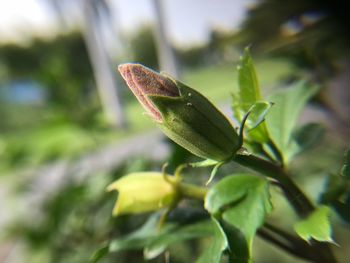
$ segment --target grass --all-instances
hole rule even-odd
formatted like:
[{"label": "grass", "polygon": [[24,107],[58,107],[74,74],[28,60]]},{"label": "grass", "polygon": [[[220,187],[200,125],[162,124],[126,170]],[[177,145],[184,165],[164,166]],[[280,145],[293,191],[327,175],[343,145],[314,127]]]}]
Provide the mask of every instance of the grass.
[{"label": "grass", "polygon": [[[125,112],[128,122],[128,130],[105,130],[97,131],[85,130],[76,126],[74,123],[65,123],[49,126],[39,129],[21,131],[5,136],[0,136],[0,170],[11,170],[15,167],[31,165],[31,166],[61,158],[74,158],[99,146],[104,144],[121,140],[134,135],[142,133],[155,127],[154,123],[144,113],[144,111],[136,99],[125,106]],[[220,66],[212,66],[186,71],[181,78],[185,83],[201,92],[215,103],[229,103],[231,98],[230,94],[237,88],[237,75],[235,65],[222,65]],[[261,86],[267,91],[279,81],[283,77],[294,72],[294,70],[288,62],[283,60],[277,60],[265,59],[256,62],[257,72]]]}]

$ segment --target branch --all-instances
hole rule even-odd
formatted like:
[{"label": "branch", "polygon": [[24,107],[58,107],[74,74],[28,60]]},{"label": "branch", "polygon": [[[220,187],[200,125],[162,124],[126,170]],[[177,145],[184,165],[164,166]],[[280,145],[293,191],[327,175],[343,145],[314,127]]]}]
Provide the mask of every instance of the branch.
[{"label": "branch", "polygon": [[284,244],[286,243],[280,240],[272,234],[267,231],[267,230],[263,228],[264,229],[259,229],[257,233],[259,237],[273,244],[282,249],[290,254],[298,257],[302,259],[310,260],[311,258],[307,254],[303,253],[306,250],[301,250],[292,246],[289,245],[291,244]]},{"label": "branch", "polygon": [[260,158],[253,155],[247,155],[239,154],[234,157],[233,161],[267,176],[276,180],[280,183],[282,189],[285,195],[301,219],[307,216],[314,210],[314,206],[311,202],[306,196],[290,178],[290,177],[283,169],[283,168],[273,163]]}]

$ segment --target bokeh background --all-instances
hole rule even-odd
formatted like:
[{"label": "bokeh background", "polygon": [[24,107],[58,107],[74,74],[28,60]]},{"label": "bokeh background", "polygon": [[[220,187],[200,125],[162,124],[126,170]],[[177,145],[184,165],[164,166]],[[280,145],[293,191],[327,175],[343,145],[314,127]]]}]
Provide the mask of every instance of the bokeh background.
[{"label": "bokeh background", "polygon": [[[144,222],[146,216],[111,218],[111,212],[116,195],[105,192],[105,187],[116,178],[133,171],[160,170],[163,163],[168,161],[171,169],[193,157],[164,138],[140,107],[116,71],[117,65],[126,62],[138,62],[155,69],[164,71],[199,90],[218,105],[230,117],[230,95],[237,86],[236,67],[244,47],[250,46],[254,58],[261,87],[265,95],[298,79],[305,79],[322,87],[320,92],[306,109],[300,122],[317,121],[326,127],[325,136],[314,149],[296,159],[291,168],[314,201],[324,185],[324,176],[339,171],[344,151],[350,144],[349,119],[350,113],[350,62],[349,58],[350,22],[345,3],[340,1],[272,0],[132,0],[0,0],[0,262],[88,262],[93,252],[111,238],[128,233]],[[299,262],[256,239],[255,262],[278,262]],[[171,262],[192,262],[202,243],[191,242],[174,246],[169,253]],[[108,255],[103,262],[142,262],[142,250]],[[278,200],[272,220],[287,226],[291,216],[286,204]],[[338,219],[335,231],[336,241],[345,247],[350,245],[348,225]],[[345,261],[350,257],[349,250],[336,248],[340,258]],[[165,262],[164,256],[151,262]],[[229,171],[237,167],[226,167],[222,172]],[[192,180],[202,182],[192,174]]]}]

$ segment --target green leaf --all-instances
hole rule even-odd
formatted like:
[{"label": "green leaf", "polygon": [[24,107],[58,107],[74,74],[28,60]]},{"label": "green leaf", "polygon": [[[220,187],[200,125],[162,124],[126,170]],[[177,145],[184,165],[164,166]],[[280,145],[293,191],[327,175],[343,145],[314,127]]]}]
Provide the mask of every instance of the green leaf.
[{"label": "green leaf", "polygon": [[265,117],[269,110],[272,106],[274,104],[264,101],[257,101],[259,102],[255,102],[251,107],[249,111],[250,113],[247,120],[246,124],[249,129],[249,134],[251,134],[255,128],[257,128],[265,119]]},{"label": "green leaf", "polygon": [[219,223],[216,219],[212,218],[213,229],[214,231],[213,239],[210,245],[204,251],[196,262],[199,263],[218,263],[220,262],[223,251],[227,249],[228,247],[228,243],[225,232],[223,230]]},{"label": "green leaf", "polygon": [[348,180],[350,180],[350,149],[348,149],[345,155],[345,161],[343,166],[341,170],[341,175]]},{"label": "green leaf", "polygon": [[320,141],[325,131],[324,127],[320,124],[316,123],[309,123],[299,128],[294,132],[293,137],[293,138],[297,144],[298,147],[297,152],[299,153],[304,151],[310,148]]},{"label": "green leaf", "polygon": [[[246,48],[243,55],[240,60],[240,63],[237,68],[238,70],[238,81],[239,87],[238,92],[233,93],[232,107],[234,116],[237,121],[242,122],[244,115],[250,110],[254,107],[256,108],[249,117],[247,124],[247,128],[252,131],[246,135],[248,139],[257,142],[261,143],[267,141],[269,137],[264,123],[261,123],[261,121],[257,122],[259,119],[259,115],[265,115],[267,111],[261,108],[267,107],[270,103],[263,102],[260,94],[260,90],[258,81],[253,61],[250,55],[249,48]],[[253,130],[251,129],[256,128]]]},{"label": "green leaf", "polygon": [[349,224],[350,222],[350,194],[348,194],[345,199],[344,201],[339,201],[337,200],[331,203],[332,207],[336,211],[340,218]]},{"label": "green leaf", "polygon": [[339,199],[346,193],[347,189],[347,184],[343,177],[342,177],[338,175],[329,175],[327,178],[325,185],[324,190],[320,197],[320,203],[328,205],[335,201]]},{"label": "green leaf", "polygon": [[108,245],[104,245],[102,246],[94,252],[89,261],[89,262],[93,263],[97,263],[98,262],[109,253],[109,247]]},{"label": "green leaf", "polygon": [[[257,230],[264,222],[265,217],[272,209],[268,188],[268,182],[266,179],[247,174],[237,174],[235,175],[226,177],[220,181],[209,190],[205,200],[205,208],[213,215],[217,217],[221,217],[224,221],[233,226],[244,235],[249,251],[251,252],[253,238]],[[241,251],[234,251],[234,252],[239,259]]]},{"label": "green leaf", "polygon": [[123,250],[134,249],[139,249],[145,247],[155,236],[159,234],[157,227],[159,219],[159,214],[153,214],[143,226],[139,229],[123,237],[115,239],[110,242],[109,249],[110,252],[115,252]]},{"label": "green leaf", "polygon": [[320,202],[333,208],[336,212],[339,217],[348,223],[350,223],[350,180],[349,182],[350,176],[350,150],[348,150],[345,155],[345,161],[343,166],[338,175],[329,175],[325,185],[324,190],[320,197]]},{"label": "green leaf", "polygon": [[331,235],[331,227],[329,219],[330,215],[330,208],[327,206],[320,206],[312,213],[305,219],[294,224],[294,229],[300,237],[308,242],[312,239],[314,239],[318,241],[333,242]]},{"label": "green leaf", "polygon": [[292,136],[295,126],[297,123],[299,116],[308,100],[318,91],[318,87],[314,86],[309,86],[304,82],[297,82],[291,87],[278,92],[269,97],[269,101],[274,102],[274,107],[271,108],[265,119],[266,126],[271,139],[278,148],[282,154],[284,159],[284,163],[288,163],[293,155],[297,152],[297,146],[296,142],[292,140]]},{"label": "green leaf", "polygon": [[252,262],[250,249],[245,237],[243,233],[237,228],[227,223],[223,223],[223,225],[222,226],[226,234],[228,242],[229,242],[229,262],[242,263],[248,263]]},{"label": "green leaf", "polygon": [[151,259],[156,257],[160,254],[170,245],[177,242],[180,242],[191,239],[204,237],[209,236],[213,234],[215,225],[209,219],[204,221],[193,224],[180,227],[176,227],[162,233],[154,237],[146,246],[144,250],[144,254],[146,259]]},{"label": "green leaf", "polygon": [[261,99],[259,85],[254,64],[249,51],[249,48],[245,48],[243,56],[240,59],[240,63],[238,67],[237,66],[238,71],[239,93],[240,98],[241,98],[243,110],[248,111],[252,104]]}]

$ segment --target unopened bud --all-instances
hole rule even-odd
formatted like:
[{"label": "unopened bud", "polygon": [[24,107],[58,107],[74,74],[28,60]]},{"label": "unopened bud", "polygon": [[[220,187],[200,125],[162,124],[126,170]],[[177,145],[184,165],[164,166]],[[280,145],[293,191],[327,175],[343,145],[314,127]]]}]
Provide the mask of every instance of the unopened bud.
[{"label": "unopened bud", "polygon": [[118,198],[113,210],[113,215],[115,216],[123,214],[134,214],[158,210],[169,206],[173,203],[177,196],[176,184],[177,180],[175,177],[156,172],[141,172],[137,173],[133,173],[125,176],[111,184],[107,188],[108,191],[117,190],[119,194]]},{"label": "unopened bud", "polygon": [[239,139],[237,133],[225,116],[205,97],[201,94],[182,83],[167,76],[156,72],[139,64],[124,64],[119,66],[119,71],[138,100],[167,136],[178,144],[194,154],[200,157],[217,161],[226,161],[233,157],[240,147]]}]

